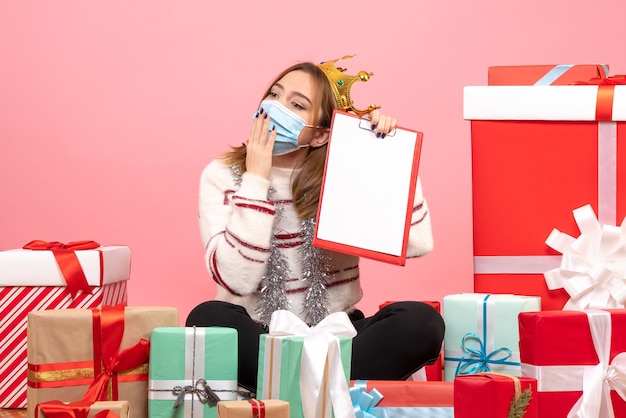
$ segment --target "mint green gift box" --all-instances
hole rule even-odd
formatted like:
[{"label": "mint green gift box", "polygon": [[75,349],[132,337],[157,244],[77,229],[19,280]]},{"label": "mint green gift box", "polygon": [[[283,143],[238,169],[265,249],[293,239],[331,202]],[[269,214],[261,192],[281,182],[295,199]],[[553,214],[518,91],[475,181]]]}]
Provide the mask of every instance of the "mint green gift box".
[{"label": "mint green gift box", "polygon": [[[238,351],[237,346],[238,338],[236,329],[218,327],[160,327],[153,330],[151,337],[149,368],[148,403],[149,418],[217,418],[217,407],[203,401],[207,392],[207,387],[222,400],[237,400]],[[178,400],[179,406],[174,407]]]},{"label": "mint green gift box", "polygon": [[446,328],[444,340],[444,380],[453,381],[456,374],[474,374],[484,372],[493,372],[516,376],[521,376],[521,366],[519,352],[519,333],[518,316],[520,312],[541,311],[541,298],[536,296],[528,296],[505,294],[461,293],[443,297],[443,316]]},{"label": "mint green gift box", "polygon": [[[258,378],[257,383],[257,399],[278,399],[289,402],[291,406],[290,418],[305,418],[301,407],[302,403],[300,388],[300,367],[305,336],[271,336],[263,333],[260,338]],[[344,336],[336,336],[339,340],[340,351],[344,375],[348,386],[351,366],[352,348],[352,338]]]}]

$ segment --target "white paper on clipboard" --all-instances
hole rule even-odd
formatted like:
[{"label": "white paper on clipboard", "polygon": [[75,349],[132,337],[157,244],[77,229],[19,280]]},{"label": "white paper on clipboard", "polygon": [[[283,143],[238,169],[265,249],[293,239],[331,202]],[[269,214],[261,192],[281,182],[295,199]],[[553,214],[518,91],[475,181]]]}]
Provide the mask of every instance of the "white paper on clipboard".
[{"label": "white paper on clipboard", "polygon": [[393,134],[380,139],[372,132],[369,121],[350,114],[335,111],[328,146],[326,166],[319,205],[314,245],[334,250],[386,261],[384,256],[398,257],[400,261],[391,261],[399,264],[404,264],[414,193],[422,136],[420,132],[399,128]]}]

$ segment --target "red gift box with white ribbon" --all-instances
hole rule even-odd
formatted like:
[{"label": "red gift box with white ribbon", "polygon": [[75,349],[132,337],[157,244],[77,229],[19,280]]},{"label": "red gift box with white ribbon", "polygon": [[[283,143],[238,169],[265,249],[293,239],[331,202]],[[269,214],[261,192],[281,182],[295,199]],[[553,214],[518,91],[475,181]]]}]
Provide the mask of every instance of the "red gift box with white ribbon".
[{"label": "red gift box with white ribbon", "polygon": [[[587,417],[626,417],[626,309],[606,310],[590,310],[523,312],[519,315],[520,353],[522,365],[522,375],[537,379],[537,394],[539,417],[567,417],[569,412],[572,416]],[[608,413],[612,408],[614,415]]]},{"label": "red gift box with white ribbon", "polygon": [[464,118],[471,121],[474,261],[474,291],[481,293],[505,293],[541,296],[543,310],[562,309],[570,297],[564,289],[549,290],[543,273],[559,266],[562,257],[544,242],[554,228],[573,236],[578,235],[578,228],[571,214],[573,209],[589,204],[597,214],[600,224],[619,224],[626,214],[626,188],[617,186],[626,182],[626,84],[626,76],[615,76],[604,79],[591,80],[589,85],[547,86],[470,86],[464,88]]}]

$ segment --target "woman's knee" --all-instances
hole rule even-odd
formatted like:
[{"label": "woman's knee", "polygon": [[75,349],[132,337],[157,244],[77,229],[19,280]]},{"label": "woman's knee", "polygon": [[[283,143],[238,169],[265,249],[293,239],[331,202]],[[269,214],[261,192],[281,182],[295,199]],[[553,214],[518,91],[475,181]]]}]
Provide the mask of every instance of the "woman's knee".
[{"label": "woman's knee", "polygon": [[385,306],[383,310],[388,309],[388,315],[397,317],[403,329],[408,333],[416,333],[422,338],[426,335],[435,342],[439,341],[443,341],[445,330],[445,324],[443,318],[437,309],[427,303],[415,301],[401,301]]},{"label": "woman's knee", "polygon": [[438,310],[431,305],[427,303],[416,301],[403,301],[399,302],[395,302],[387,305],[382,308],[381,311],[387,311],[390,315],[397,314],[404,316],[402,317],[412,318],[429,319],[435,322],[441,322],[443,325],[443,319]]},{"label": "woman's knee", "polygon": [[247,314],[247,313],[243,307],[223,301],[213,301],[215,300],[201,303],[192,309],[186,320],[186,326],[198,326],[202,327],[213,326],[225,326],[232,322],[232,317],[236,315]]}]

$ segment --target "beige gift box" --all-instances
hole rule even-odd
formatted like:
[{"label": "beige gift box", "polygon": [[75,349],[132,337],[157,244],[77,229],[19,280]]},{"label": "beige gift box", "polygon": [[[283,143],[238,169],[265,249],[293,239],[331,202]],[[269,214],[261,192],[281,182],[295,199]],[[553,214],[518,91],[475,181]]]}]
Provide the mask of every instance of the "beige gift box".
[{"label": "beige gift box", "polygon": [[[222,401],[218,402],[218,406],[217,418],[290,418],[290,406],[289,402],[279,400],[269,399],[267,400],[260,400]],[[264,408],[264,415],[259,411]]]},{"label": "beige gift box", "polygon": [[[93,418],[102,411],[110,411],[120,418],[129,418],[129,401],[98,401],[89,406],[89,411],[86,418]],[[36,418],[52,418],[47,416],[44,409],[38,408],[36,414]],[[67,403],[68,409],[68,413],[74,416],[74,408],[71,404]]]},{"label": "beige gift box", "polygon": [[[34,418],[35,405],[49,401],[75,402],[81,400],[92,383],[99,375],[106,383],[106,392],[92,400],[126,400],[130,402],[134,418],[148,417],[148,370],[149,340],[153,328],[179,325],[178,309],[170,307],[127,307],[122,310],[119,305],[115,321],[108,319],[111,306],[98,309],[71,309],[30,312],[28,318],[27,352],[28,356],[28,385],[27,392],[28,418]],[[112,341],[119,343],[119,365],[108,366],[113,372],[109,379],[103,372],[106,366],[103,353],[108,347],[116,345]],[[130,350],[134,353],[134,361],[125,361]],[[100,332],[94,332],[94,323],[101,322]],[[116,322],[113,333],[111,322]],[[121,341],[114,336],[119,336],[122,331]]]}]

